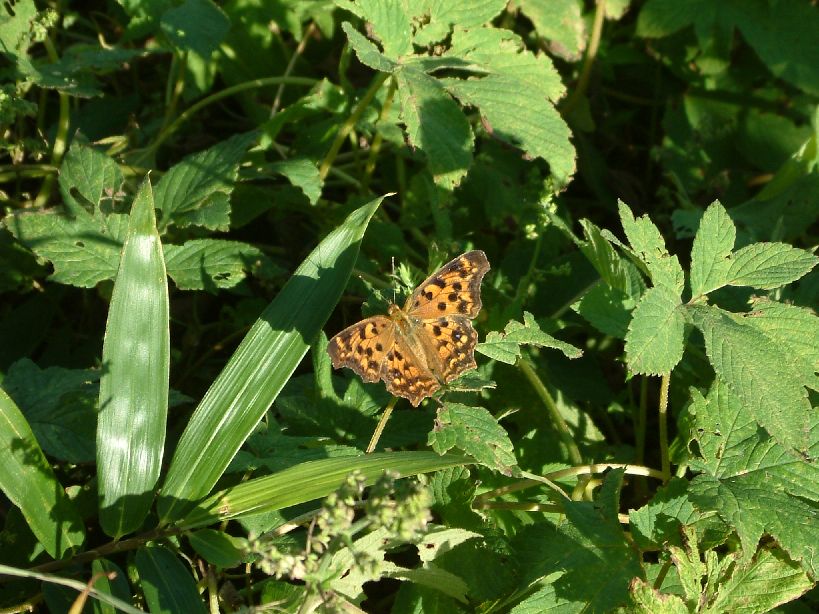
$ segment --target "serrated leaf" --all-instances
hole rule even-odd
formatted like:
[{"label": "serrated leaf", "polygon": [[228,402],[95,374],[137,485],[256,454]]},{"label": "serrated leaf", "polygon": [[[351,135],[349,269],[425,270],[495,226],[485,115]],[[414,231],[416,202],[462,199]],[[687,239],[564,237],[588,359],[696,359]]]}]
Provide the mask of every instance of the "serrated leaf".
[{"label": "serrated leaf", "polygon": [[622,292],[604,284],[599,283],[586,293],[580,301],[571,306],[575,311],[583,317],[598,330],[604,333],[621,339],[625,339],[632,316],[632,312],[636,304],[634,300],[628,297]]},{"label": "serrated leaf", "polygon": [[555,179],[562,186],[567,185],[576,169],[576,153],[570,141],[571,131],[552,103],[563,94],[564,89],[557,72],[546,55],[535,56],[526,50],[518,36],[509,31],[492,28],[481,28],[465,31],[456,28],[448,55],[478,66],[486,72],[485,76],[466,79],[445,78],[441,80],[447,90],[464,103],[478,108],[490,133],[495,137],[522,149],[530,155],[546,160]]},{"label": "serrated leaf", "polygon": [[256,321],[231,359],[200,402],[180,440],[170,466],[159,504],[160,514],[166,520],[177,520],[191,504],[208,493],[284,386],[316,337],[341,294],[356,260],[361,239],[369,221],[382,199],[378,198],[356,210],[309,254],[273,301]]},{"label": "serrated leaf", "polygon": [[727,580],[720,584],[718,594],[708,610],[713,613],[746,611],[753,612],[767,612],[783,604],[796,599],[813,587],[814,583],[800,567],[777,550],[772,551],[762,549],[753,561],[735,570]]},{"label": "serrated leaf", "polygon": [[247,539],[233,536],[221,531],[210,529],[203,529],[187,534],[190,544],[199,555],[211,564],[223,569],[232,568],[244,561],[248,546]]},{"label": "serrated leaf", "polygon": [[588,220],[584,219],[580,221],[586,240],[579,245],[581,251],[597,271],[605,284],[634,300],[642,296],[646,286],[635,265],[628,260],[620,256],[600,229]]},{"label": "serrated leaf", "polygon": [[706,210],[702,218],[693,243],[691,255],[691,269],[690,278],[692,297],[699,297],[725,285],[731,264],[728,259],[731,254],[736,237],[736,230],[733,222],[722,205],[716,200]]},{"label": "serrated leaf", "polygon": [[51,466],[42,451],[29,425],[12,399],[0,387],[0,467],[0,489],[8,500],[21,511],[32,532],[51,557],[57,559],[81,546],[84,540],[83,522],[78,511],[57,479]]},{"label": "serrated leaf", "polygon": [[50,367],[42,370],[29,359],[23,359],[10,366],[3,380],[3,387],[23,412],[44,451],[51,457],[73,463],[88,463],[95,459],[94,437],[96,431],[97,401],[99,373],[85,370]]},{"label": "serrated leaf", "polygon": [[259,136],[255,132],[236,135],[204,151],[190,155],[169,169],[155,187],[155,205],[161,212],[159,227],[162,233],[171,223],[180,226],[197,225],[212,229],[226,230],[229,223],[229,208],[228,199],[238,175],[239,164],[249,148]]},{"label": "serrated leaf", "polygon": [[258,248],[242,242],[208,238],[191,240],[182,245],[168,245],[164,246],[167,272],[180,290],[208,290],[214,292],[218,288],[231,288],[244,279],[248,271],[259,266],[267,258]]},{"label": "serrated leaf", "polygon": [[216,50],[230,29],[230,21],[223,11],[212,0],[185,0],[180,4],[168,9],[163,12],[160,22],[161,28],[175,46],[181,50],[191,50],[206,60]]},{"label": "serrated leaf", "polygon": [[449,571],[432,566],[428,567],[410,568],[399,567],[386,573],[385,577],[406,580],[415,585],[433,589],[464,604],[467,603],[468,584],[461,577]]},{"label": "serrated leaf", "polygon": [[410,21],[403,4],[400,0],[356,0],[356,4],[360,7],[359,16],[370,22],[375,33],[378,37],[384,50],[384,55],[395,61],[400,57],[412,51],[412,41]]},{"label": "serrated leaf", "polygon": [[807,450],[810,407],[804,386],[812,383],[813,377],[798,369],[785,348],[771,340],[754,327],[738,321],[728,313],[714,307],[695,307],[690,310],[693,322],[702,332],[709,360],[718,376],[739,400],[743,407],[781,444],[793,450],[802,451]]},{"label": "serrated leaf", "polygon": [[640,578],[635,578],[631,584],[630,588],[631,596],[634,606],[633,612],[649,614],[689,614],[689,610],[684,601],[678,595],[664,594],[654,588],[651,584]]},{"label": "serrated leaf", "polygon": [[583,351],[544,332],[531,313],[524,311],[524,322],[522,323],[513,320],[508,323],[503,333],[493,331],[488,334],[485,341],[477,346],[477,351],[496,360],[510,364],[514,364],[521,355],[520,345],[531,345],[537,347],[546,347],[559,350],[569,358],[579,358]]},{"label": "serrated leaf", "polygon": [[649,503],[638,509],[629,512],[629,522],[635,542],[642,550],[649,550],[661,547],[665,544],[682,545],[681,536],[681,526],[686,525],[694,525],[701,516],[687,497],[688,481],[677,477],[673,477],[666,485],[660,487]]},{"label": "serrated leaf", "polygon": [[316,166],[315,163],[308,159],[290,159],[271,164],[269,168],[273,172],[278,173],[284,176],[295,186],[301,189],[309,201],[311,205],[315,205],[320,197],[323,183],[321,179],[319,170]]},{"label": "serrated leaf", "polygon": [[736,286],[749,286],[761,289],[774,289],[792,282],[802,277],[813,269],[819,261],[819,258],[807,251],[782,243],[754,243],[734,252],[728,274],[729,284]]},{"label": "serrated leaf", "polygon": [[[692,479],[689,497],[701,512],[716,511],[724,521],[736,529],[747,557],[754,552],[763,533],[771,535],[793,560],[800,562],[803,568],[815,578],[818,570],[814,544],[819,543],[819,525],[816,521],[819,511],[819,468],[815,463],[781,445],[759,429],[749,407],[723,382],[717,380],[712,386],[704,406],[697,406],[694,421],[701,460],[696,458],[692,468],[705,472]],[[808,458],[815,458],[819,452],[819,418],[815,414],[806,433],[810,442]]]},{"label": "serrated leaf", "polygon": [[491,20],[503,11],[508,3],[504,0],[471,0],[465,3],[445,0],[421,0],[410,4],[417,22],[424,24],[415,33],[414,44],[425,47],[442,40],[450,33],[452,26],[456,24],[462,28],[472,28],[483,25]]},{"label": "serrated leaf", "polygon": [[676,255],[670,255],[666,249],[664,240],[658,229],[646,214],[636,219],[629,208],[623,201],[618,201],[618,208],[624,231],[631,247],[639,261],[643,263],[647,270],[654,286],[665,286],[674,292],[679,300],[684,286],[684,275]]},{"label": "serrated leaf", "polygon": [[554,526],[549,522],[539,522],[524,527],[511,540],[523,573],[518,585],[529,587],[547,585],[522,602],[512,612],[530,613],[550,611],[589,612],[612,612],[627,602],[629,585],[634,577],[644,578],[639,553],[629,543],[617,519],[617,508],[623,474],[622,470],[613,470],[606,475],[608,498],[613,499],[600,507],[592,502],[561,501],[567,520]]},{"label": "serrated leaf", "polygon": [[625,340],[626,361],[631,372],[641,374],[656,375],[670,373],[682,358],[683,348],[685,318],[679,296],[674,290],[664,286],[649,288],[635,307]]},{"label": "serrated leaf", "polygon": [[396,67],[396,64],[383,55],[373,43],[360,33],[348,22],[342,22],[342,28],[348,38],[349,43],[361,63],[375,70],[387,73],[392,73]]},{"label": "serrated leaf", "polygon": [[205,614],[206,609],[197,589],[196,583],[187,566],[182,564],[173,552],[164,547],[152,545],[139,549],[134,558],[135,567],[146,602],[151,612],[183,612],[191,614]]},{"label": "serrated leaf", "polygon": [[100,523],[108,534],[117,538],[140,527],[153,500],[162,462],[168,405],[170,357],[169,304],[166,274],[161,243],[157,229],[150,181],[146,178],[139,189],[130,214],[130,223],[113,289],[103,347],[97,431],[97,456]]},{"label": "serrated leaf", "polygon": [[405,125],[410,144],[421,149],[426,155],[429,169],[438,185],[450,190],[457,187],[472,163],[472,151],[474,147],[474,138],[470,125],[460,108],[444,89],[440,82],[415,68],[403,66],[395,72],[401,106],[401,118]]},{"label": "serrated leaf", "polygon": [[586,25],[581,12],[581,5],[574,0],[552,0],[545,2],[534,0],[521,0],[519,4],[521,12],[532,21],[538,36],[549,41],[549,48],[555,54],[570,62],[578,61],[586,47],[587,32]]},{"label": "serrated leaf", "polygon": [[111,209],[117,199],[121,198],[122,175],[116,163],[99,151],[75,142],[67,154],[61,169],[59,183],[66,210],[33,211],[20,213],[7,219],[7,225],[16,238],[39,256],[52,262],[54,269],[52,280],[81,287],[92,287],[101,281],[114,278],[118,266],[120,251],[128,225],[128,216],[115,213],[104,213],[103,208]]},{"label": "serrated leaf", "polygon": [[455,403],[448,403],[438,410],[434,431],[429,434],[428,443],[438,454],[443,454],[454,447],[463,451],[480,463],[507,476],[519,474],[513,446],[508,435],[493,416],[484,408],[467,406]]}]

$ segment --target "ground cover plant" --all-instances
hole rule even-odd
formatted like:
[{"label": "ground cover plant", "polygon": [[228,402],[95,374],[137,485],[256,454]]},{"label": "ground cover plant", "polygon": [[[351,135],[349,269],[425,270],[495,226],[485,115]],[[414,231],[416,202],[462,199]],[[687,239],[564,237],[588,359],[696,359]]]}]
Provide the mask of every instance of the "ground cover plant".
[{"label": "ground cover plant", "polygon": [[[54,612],[660,612],[816,612],[819,563],[818,267],[819,169],[819,10],[811,0],[645,0],[335,0],[149,0],[70,2],[12,0],[0,7],[0,199],[0,610]],[[357,347],[328,341],[346,327],[427,292],[423,280],[461,253],[482,277],[479,313],[455,285],[451,305],[478,330],[475,363],[458,354],[456,379],[409,401],[330,362]]]}]

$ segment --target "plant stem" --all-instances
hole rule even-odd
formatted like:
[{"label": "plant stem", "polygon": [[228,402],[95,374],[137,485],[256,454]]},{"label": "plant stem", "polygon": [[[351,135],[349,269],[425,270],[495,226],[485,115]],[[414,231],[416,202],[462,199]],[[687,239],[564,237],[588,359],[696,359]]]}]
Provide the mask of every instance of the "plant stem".
[{"label": "plant stem", "polygon": [[563,114],[568,115],[573,110],[587,90],[591,72],[599,47],[605,16],[605,12],[606,0],[597,0],[595,10],[593,25],[580,76],[574,90],[566,102],[563,108]]},{"label": "plant stem", "polygon": [[[50,165],[59,168],[67,147],[67,138],[70,121],[69,96],[63,92],[58,92],[59,106],[59,114],[56,133],[52,151]],[[34,201],[34,207],[42,207],[46,205],[50,197],[57,174],[49,174],[45,178],[41,187]],[[59,58],[51,38],[46,37],[43,41],[48,56],[51,62],[57,62]]]},{"label": "plant stem", "polygon": [[583,459],[579,449],[571,434],[569,427],[561,414],[548,390],[530,364],[522,357],[517,360],[516,365],[528,380],[545,405],[551,421],[556,428],[560,437],[567,449],[570,461],[573,465],[579,465],[583,463]]},{"label": "plant stem", "polygon": [[173,123],[160,133],[156,140],[148,147],[143,157],[154,151],[185,122],[201,109],[222,99],[247,90],[255,89],[284,83],[296,85],[312,86],[316,84],[318,80],[301,77],[268,77],[270,78],[256,79],[235,85],[215,93],[195,103],[179,115]]},{"label": "plant stem", "polygon": [[368,445],[366,452],[368,455],[374,451],[398,399],[397,397],[393,397],[387,406],[379,421]]},{"label": "plant stem", "polygon": [[[295,51],[291,57],[285,70],[282,76],[289,77],[293,70],[296,62],[305,50],[307,43],[315,31],[316,27],[315,21],[311,21],[304,33]],[[282,82],[277,90],[273,103],[271,107],[270,118],[274,117],[280,108],[283,93],[286,83]]]},{"label": "plant stem", "polygon": [[668,396],[670,381],[670,372],[662,375],[659,404],[659,432],[661,463],[661,471],[663,475],[663,481],[666,482],[670,479],[670,467],[667,420]]},{"label": "plant stem", "polygon": [[380,88],[389,76],[387,73],[381,73],[375,77],[371,85],[346,120],[339,129],[333,142],[327,154],[319,167],[320,175],[322,182],[326,177],[344,141],[351,132],[362,115]]}]

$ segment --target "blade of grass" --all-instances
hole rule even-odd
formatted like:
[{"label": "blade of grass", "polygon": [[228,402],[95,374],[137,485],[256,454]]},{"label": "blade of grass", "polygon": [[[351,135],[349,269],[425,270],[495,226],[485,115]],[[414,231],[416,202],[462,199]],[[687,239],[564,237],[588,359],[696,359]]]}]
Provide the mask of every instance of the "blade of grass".
[{"label": "blade of grass", "polygon": [[402,476],[414,475],[474,463],[472,458],[454,454],[439,455],[433,452],[422,451],[400,452],[372,453],[356,457],[330,458],[302,463],[268,476],[247,481],[208,497],[178,523],[181,528],[189,529],[247,515],[273,511],[327,496],[341,485],[348,474],[356,470],[363,475],[367,484],[371,484],[387,470],[397,471]]},{"label": "blade of grass", "polygon": [[0,489],[13,504],[19,507],[31,530],[48,553],[55,559],[60,558],[67,552],[83,544],[84,538],[83,524],[80,515],[56,478],[27,421],[13,400],[0,387]]},{"label": "blade of grass", "polygon": [[168,398],[170,349],[168,288],[161,243],[156,227],[153,196],[150,181],[146,178],[136,195],[130,217],[129,226],[113,291],[103,347],[103,373],[101,377],[97,434],[97,456],[100,514],[100,522],[105,532],[116,538],[139,527],[147,514],[155,494],[164,448]]},{"label": "blade of grass", "polygon": [[160,519],[164,523],[178,519],[199,499],[208,494],[242,444],[273,402],[307,351],[311,343],[333,310],[347,282],[357,258],[361,240],[371,217],[382,201],[382,196],[356,210],[312,251],[252,327],[224,369],[211,386],[195,411],[176,449],[159,504]]}]

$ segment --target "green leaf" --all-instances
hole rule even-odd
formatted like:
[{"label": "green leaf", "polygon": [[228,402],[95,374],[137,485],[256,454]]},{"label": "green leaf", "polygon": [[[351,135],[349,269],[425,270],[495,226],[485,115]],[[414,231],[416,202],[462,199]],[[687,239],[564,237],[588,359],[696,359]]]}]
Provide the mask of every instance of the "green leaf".
[{"label": "green leaf", "polygon": [[568,61],[574,62],[580,60],[585,49],[587,37],[586,25],[581,12],[581,5],[573,0],[551,0],[547,3],[536,0],[521,0],[518,4],[522,13],[531,20],[539,37],[549,41],[549,48],[551,52]]},{"label": "green leaf", "polygon": [[167,521],[179,518],[189,504],[207,494],[275,399],[298,365],[339,299],[357,258],[360,242],[369,221],[383,198],[377,198],[354,212],[313,250],[254,324],[222,372],[204,396],[180,440],[170,466],[159,504],[161,516]]},{"label": "green leaf", "polygon": [[554,177],[560,186],[567,185],[576,169],[576,153],[570,141],[570,129],[552,103],[565,93],[558,73],[546,55],[535,56],[525,48],[520,38],[512,32],[493,28],[479,28],[467,31],[456,28],[447,56],[460,59],[485,71],[484,76],[467,79],[446,78],[441,80],[447,90],[464,103],[478,108],[490,133],[495,137],[523,150],[530,155],[546,160]]},{"label": "green leaf", "polygon": [[558,340],[544,332],[531,313],[524,311],[524,322],[510,321],[505,328],[504,332],[491,331],[487,336],[485,342],[478,345],[477,351],[496,360],[510,364],[514,364],[521,355],[520,345],[531,345],[535,347],[545,347],[557,349],[569,358],[579,358],[582,354],[582,350],[562,341]]},{"label": "green leaf", "polygon": [[[695,432],[701,459],[696,459],[691,468],[705,472],[692,479],[689,498],[702,513],[717,512],[724,521],[736,529],[747,559],[754,552],[763,533],[771,535],[793,560],[797,561],[815,578],[819,569],[815,555],[815,544],[819,542],[819,525],[815,522],[819,507],[819,469],[815,463],[783,446],[759,429],[746,403],[724,383],[717,379],[710,390],[705,404],[693,406]],[[810,440],[809,458],[815,458],[819,450],[819,417],[813,414],[810,427],[802,431]],[[756,395],[765,396],[765,392],[756,388]]]},{"label": "green leaf", "polygon": [[100,522],[106,532],[117,538],[138,528],[142,523],[154,498],[164,449],[169,387],[170,349],[168,288],[161,242],[157,230],[150,182],[146,177],[135,198],[118,273],[114,284],[103,346],[97,433],[97,457]]},{"label": "green leaf", "polygon": [[473,459],[459,455],[450,454],[442,456],[432,452],[391,452],[383,453],[362,454],[356,457],[329,458],[302,463],[265,477],[249,480],[238,485],[216,493],[200,502],[190,513],[175,524],[181,528],[195,528],[226,520],[278,510],[325,497],[339,488],[349,474],[354,471],[360,472],[368,485],[372,484],[387,470],[395,471],[404,477],[472,463]]},{"label": "green leaf", "polygon": [[95,459],[94,439],[96,430],[98,386],[99,373],[86,370],[65,369],[60,367],[50,367],[42,370],[29,359],[22,359],[9,367],[3,382],[3,388],[21,409],[38,441],[49,456],[72,463],[88,463]]},{"label": "green leaf", "polygon": [[240,163],[248,149],[259,138],[255,132],[236,135],[204,151],[192,154],[173,166],[158,182],[155,189],[155,203],[161,214],[159,228],[162,233],[172,224],[182,227],[193,225],[202,226],[212,230],[227,230],[229,223],[229,196],[235,184]]},{"label": "green leaf", "polygon": [[463,28],[473,28],[483,25],[491,20],[503,11],[508,3],[504,0],[472,0],[468,2],[455,2],[436,0],[422,0],[409,4],[417,22],[423,24],[415,34],[414,43],[419,46],[426,47],[441,41],[449,35],[453,25],[457,25]]},{"label": "green leaf", "polygon": [[677,595],[664,594],[654,588],[651,584],[640,578],[635,578],[630,587],[631,597],[633,601],[634,607],[633,611],[648,614],[689,614],[689,610],[684,601]]},{"label": "green leaf", "polygon": [[111,209],[116,200],[121,197],[122,176],[117,165],[105,155],[89,147],[74,143],[66,155],[59,178],[60,189],[66,206],[66,211],[23,212],[6,219],[8,226],[17,239],[41,257],[51,261],[54,267],[53,281],[83,287],[92,287],[101,281],[114,278],[128,223],[128,216],[115,213],[104,213],[103,208]]},{"label": "green leaf", "polygon": [[4,11],[0,16],[0,47],[7,53],[16,55],[25,53],[30,42],[30,34],[32,26],[38,15],[37,8],[32,0],[20,0],[14,4],[14,11]]},{"label": "green leaf", "polygon": [[626,338],[629,324],[632,318],[632,312],[636,304],[634,300],[628,297],[622,292],[601,283],[596,285],[589,290],[578,303],[573,304],[572,308],[598,330],[605,334],[622,339]]},{"label": "green leaf", "polygon": [[673,0],[649,0],[642,8],[638,17],[637,26],[637,32],[640,36],[657,38],[667,36],[698,21],[707,22],[713,21],[717,8],[713,3],[706,0],[691,0],[687,2],[677,2]]},{"label": "green leaf", "polygon": [[807,251],[782,243],[755,243],[742,248],[734,253],[728,274],[729,284],[736,286],[749,286],[761,289],[774,289],[792,282],[802,277],[813,269],[819,261],[819,258]]},{"label": "green leaf", "polygon": [[190,50],[205,58],[209,58],[223,40],[230,29],[230,21],[223,11],[212,0],[184,0],[181,4],[165,11],[162,15],[160,22],[162,30],[179,50]]},{"label": "green leaf", "polygon": [[758,329],[734,318],[729,313],[713,307],[697,307],[690,310],[693,322],[701,331],[704,337],[708,358],[717,375],[738,399],[741,404],[780,444],[797,451],[803,451],[807,449],[810,406],[803,386],[813,383],[813,374],[793,367],[797,365],[786,348],[767,337]]},{"label": "green leaf", "polygon": [[314,162],[308,159],[292,159],[281,161],[271,164],[269,168],[273,172],[278,173],[284,176],[295,186],[299,187],[308,199],[311,205],[315,205],[320,197],[322,189],[322,182],[319,171]]},{"label": "green leaf", "polygon": [[731,263],[729,261],[736,237],[736,230],[733,222],[722,205],[716,201],[708,207],[702,218],[692,246],[690,280],[692,297],[697,297],[708,293],[721,287],[727,283]]},{"label": "green leaf", "polygon": [[582,219],[580,223],[583,229],[586,240],[579,243],[579,248],[599,274],[602,280],[610,287],[618,291],[629,298],[635,300],[641,296],[645,290],[646,286],[635,265],[628,260],[619,255],[613,246],[600,229],[588,220]]},{"label": "green leaf", "polygon": [[372,24],[373,31],[380,41],[384,50],[384,55],[393,60],[397,60],[399,57],[412,52],[412,42],[410,20],[401,1],[397,0],[355,0],[361,11],[360,16]]},{"label": "green leaf", "polygon": [[224,532],[211,529],[201,529],[187,535],[189,542],[196,552],[211,564],[223,569],[235,567],[245,560],[245,554],[248,549],[248,544],[246,539],[232,536]]},{"label": "green leaf", "polygon": [[472,151],[474,147],[474,138],[470,125],[460,108],[444,89],[440,82],[415,68],[402,66],[395,73],[401,105],[401,118],[405,125],[410,144],[422,150],[427,158],[428,165],[436,184],[450,191],[458,186],[472,164]]},{"label": "green leaf", "polygon": [[636,306],[625,340],[626,361],[631,372],[640,374],[657,375],[670,373],[682,358],[683,350],[685,316],[677,293],[666,286],[658,286],[647,290]]},{"label": "green leaf", "polygon": [[654,286],[665,286],[680,298],[684,285],[684,275],[677,256],[670,255],[666,249],[664,240],[658,229],[646,215],[635,218],[629,207],[620,200],[618,206],[621,222],[627,238],[636,258],[644,265]]},{"label": "green leaf", "polygon": [[205,614],[206,609],[197,589],[196,583],[189,570],[171,551],[161,546],[148,546],[138,550],[134,558],[136,569],[146,602],[152,614],[183,612],[193,614]]},{"label": "green leaf", "polygon": [[342,28],[348,38],[349,43],[361,63],[377,71],[388,73],[392,73],[396,68],[396,64],[383,55],[374,44],[360,33],[348,22],[342,22]]},{"label": "green leaf", "polygon": [[52,558],[59,559],[81,546],[84,540],[83,522],[76,508],[55,476],[32,431],[19,409],[5,391],[0,388],[0,465],[3,469],[0,473],[0,490],[22,513],[35,536]]},{"label": "green leaf", "polygon": [[514,448],[506,432],[486,409],[478,407],[471,407],[456,403],[448,403],[438,410],[434,430],[429,434],[428,443],[438,454],[443,454],[455,447],[472,457],[479,463],[508,476],[520,474],[514,454]]},{"label": "green leaf", "polygon": [[268,259],[258,248],[242,242],[208,238],[191,240],[182,245],[165,245],[165,251],[167,272],[180,290],[208,290],[214,292],[218,288],[232,288],[245,278],[248,270]]},{"label": "green leaf", "polygon": [[639,555],[626,539],[617,517],[618,498],[623,476],[622,469],[607,473],[603,486],[607,491],[604,506],[589,502],[561,501],[567,520],[554,527],[550,522],[539,522],[526,526],[516,534],[512,541],[523,575],[518,581],[520,586],[541,588],[518,604],[512,611],[518,613],[554,611],[612,612],[627,601],[629,585],[634,577],[644,578]]},{"label": "green leaf", "polygon": [[796,562],[788,560],[780,550],[760,550],[753,561],[735,570],[728,579],[719,585],[719,592],[710,607],[711,612],[735,612],[743,610],[751,612],[767,612],[785,603],[795,600],[813,587],[814,583]]},{"label": "green leaf", "polygon": [[[132,604],[131,592],[126,575],[120,567],[108,559],[98,558],[92,561],[91,566],[92,577],[95,577],[94,588],[101,593],[106,594],[127,604]],[[92,602],[95,614],[115,614],[119,611],[114,605],[100,600]],[[113,578],[108,576],[114,574]]]}]

